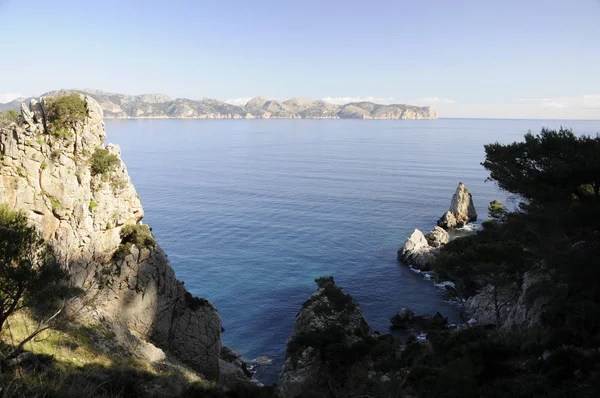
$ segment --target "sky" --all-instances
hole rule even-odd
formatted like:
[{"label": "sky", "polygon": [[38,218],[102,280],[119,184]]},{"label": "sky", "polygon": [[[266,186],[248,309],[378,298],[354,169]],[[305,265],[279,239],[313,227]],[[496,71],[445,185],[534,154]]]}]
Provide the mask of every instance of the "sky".
[{"label": "sky", "polygon": [[339,103],[362,99],[383,103],[405,103],[434,106],[442,117],[537,118],[600,119],[600,0],[380,0],[375,2],[347,0],[250,0],[140,1],[0,0],[0,102],[63,88],[92,88],[127,94],[160,93],[192,99],[213,98],[238,103],[255,96],[285,99],[292,97],[320,98]]}]

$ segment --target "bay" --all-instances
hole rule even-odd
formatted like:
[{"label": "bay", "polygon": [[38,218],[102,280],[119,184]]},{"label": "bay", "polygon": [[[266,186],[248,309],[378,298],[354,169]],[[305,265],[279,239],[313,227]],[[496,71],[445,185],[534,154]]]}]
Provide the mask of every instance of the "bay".
[{"label": "bay", "polygon": [[245,358],[268,356],[274,363],[258,369],[257,377],[265,383],[275,383],[297,311],[315,289],[314,278],[332,274],[338,284],[357,299],[374,330],[388,332],[389,318],[402,307],[409,307],[419,313],[440,312],[454,320],[458,310],[444,301],[434,284],[397,262],[395,253],[415,227],[428,232],[448,207],[457,183],[462,180],[473,195],[480,221],[487,217],[487,204],[496,198],[514,207],[517,201],[486,180],[488,174],[480,164],[484,159],[484,144],[494,142],[508,143],[521,139],[529,129],[536,133],[543,127],[572,127],[577,134],[598,134],[600,121],[569,121],[450,119],[415,121],[369,120],[170,120],[106,120],[108,141],[119,144],[133,182],[140,195],[146,214],[144,221],[150,225],[157,240],[168,255],[178,277],[194,295],[207,298],[215,304],[224,322],[223,343],[242,352]]}]

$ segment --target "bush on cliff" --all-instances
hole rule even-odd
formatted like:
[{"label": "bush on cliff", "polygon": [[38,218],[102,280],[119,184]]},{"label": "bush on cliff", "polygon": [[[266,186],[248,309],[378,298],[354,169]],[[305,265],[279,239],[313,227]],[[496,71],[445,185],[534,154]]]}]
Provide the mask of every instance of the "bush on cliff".
[{"label": "bush on cliff", "polygon": [[54,135],[58,137],[67,137],[71,135],[70,130],[76,122],[83,122],[87,114],[87,109],[85,101],[78,93],[72,93],[71,94],[47,98],[46,101],[46,115],[49,131]]},{"label": "bush on cliff", "polygon": [[9,125],[14,122],[17,122],[19,119],[19,114],[17,111],[13,110],[9,110],[6,112],[0,112],[0,127],[7,125]]},{"label": "bush on cliff", "polygon": [[96,148],[94,152],[91,157],[90,161],[91,175],[94,176],[100,174],[104,175],[114,170],[118,166],[120,162],[119,158],[115,155],[110,153],[107,149],[100,148]]}]

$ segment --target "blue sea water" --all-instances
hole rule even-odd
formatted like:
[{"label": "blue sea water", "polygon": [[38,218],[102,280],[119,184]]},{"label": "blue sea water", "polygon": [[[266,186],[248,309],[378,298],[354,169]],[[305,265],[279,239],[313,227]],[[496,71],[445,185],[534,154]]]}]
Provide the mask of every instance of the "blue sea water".
[{"label": "blue sea water", "polygon": [[257,378],[268,384],[276,381],[297,311],[315,289],[314,278],[333,274],[337,283],[357,299],[373,329],[387,333],[390,316],[406,305],[421,314],[439,311],[455,320],[457,309],[445,302],[432,283],[396,261],[396,252],[415,227],[427,232],[447,209],[458,182],[463,181],[472,194],[481,220],[487,216],[487,204],[496,198],[514,205],[516,200],[499,191],[493,182],[485,182],[487,174],[480,164],[484,158],[483,144],[494,142],[508,143],[521,139],[528,129],[537,132],[543,127],[571,126],[576,133],[599,134],[600,121],[481,120],[444,119],[427,121],[348,120],[107,120],[108,141],[121,145],[122,156],[144,205],[146,220],[171,262],[178,277],[193,294],[210,299],[220,311],[224,326],[223,343],[242,352],[245,358],[270,357],[274,363],[258,369]]}]

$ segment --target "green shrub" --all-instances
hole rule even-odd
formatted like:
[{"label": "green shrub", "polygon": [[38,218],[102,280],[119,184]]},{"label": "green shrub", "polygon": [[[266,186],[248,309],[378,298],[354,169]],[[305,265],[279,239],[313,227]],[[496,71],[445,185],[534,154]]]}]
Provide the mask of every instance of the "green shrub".
[{"label": "green shrub", "polygon": [[92,176],[100,174],[106,174],[114,170],[120,162],[119,158],[115,155],[111,154],[107,149],[96,148],[92,156],[90,162],[91,172]]},{"label": "green shrub", "polygon": [[148,226],[143,224],[141,225],[136,225],[128,224],[123,227],[120,233],[121,243],[113,255],[113,260],[118,261],[123,260],[129,253],[132,246],[135,245],[141,248],[150,248],[155,246],[155,241]]},{"label": "green shrub", "polygon": [[66,276],[57,261],[50,247],[46,245],[41,234],[35,228],[28,225],[28,220],[24,213],[10,210],[7,205],[3,204],[0,207],[0,287],[0,332],[9,316],[25,307],[36,307],[36,310],[44,312],[53,306],[55,301],[64,290],[59,285]]},{"label": "green shrub", "polygon": [[156,244],[148,226],[149,225],[142,224],[138,225],[128,224],[123,227],[120,233],[121,238],[123,243],[130,243],[136,245],[140,247],[151,247]]},{"label": "green shrub", "polygon": [[44,190],[41,191],[42,195],[46,196],[49,200],[51,204],[52,209],[57,209],[61,207],[61,205],[60,201],[55,198],[46,191]]},{"label": "green shrub", "polygon": [[92,212],[93,212],[95,208],[99,205],[98,203],[94,201],[90,201],[89,206],[89,211]]},{"label": "green shrub", "polygon": [[18,122],[19,118],[19,114],[17,111],[13,110],[8,110],[8,111],[4,113],[0,112],[0,126],[7,125],[9,125],[14,122]]},{"label": "green shrub", "polygon": [[76,122],[83,122],[87,114],[87,109],[86,104],[79,94],[73,93],[70,94],[46,99],[46,113],[49,129],[52,134],[58,137],[67,137],[71,135],[69,131]]},{"label": "green shrub", "polygon": [[[330,276],[328,277],[322,277],[315,279],[315,281],[320,289],[323,289],[323,293],[328,300],[332,306],[334,310],[339,311],[352,311],[357,307],[353,299],[349,294],[343,293],[342,288],[335,285],[334,277]],[[319,310],[323,310],[322,308]]]},{"label": "green shrub", "polygon": [[47,164],[45,161],[43,161],[40,166],[40,167],[42,170],[46,169],[48,165]]}]

